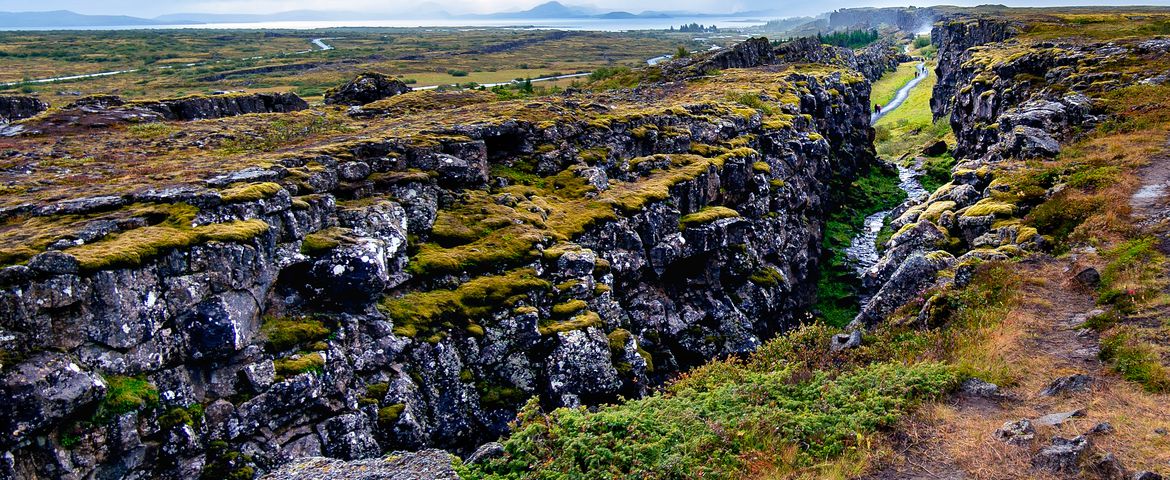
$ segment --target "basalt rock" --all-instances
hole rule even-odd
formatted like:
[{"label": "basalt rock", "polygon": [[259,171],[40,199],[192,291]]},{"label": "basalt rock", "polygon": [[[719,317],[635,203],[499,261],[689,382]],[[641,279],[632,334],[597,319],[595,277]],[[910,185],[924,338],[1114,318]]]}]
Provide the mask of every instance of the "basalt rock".
[{"label": "basalt rock", "polygon": [[259,93],[253,94],[226,93],[215,95],[204,95],[154,101],[126,101],[119,97],[111,95],[92,96],[80,99],[48,114],[11,125],[20,128],[10,131],[14,134],[68,133],[72,131],[105,128],[117,124],[158,122],[168,120],[192,120],[217,118],[256,113],[280,113],[300,111],[308,108],[308,103],[293,93]]},{"label": "basalt rock", "polygon": [[0,96],[0,124],[8,123],[14,121],[31,117],[48,109],[50,105],[36,97],[28,96]]},{"label": "basalt rock", "polygon": [[348,82],[336,88],[332,88],[325,92],[324,98],[325,104],[334,104],[358,106],[411,91],[411,88],[401,81],[377,72],[366,72],[360,74]]},{"label": "basalt rock", "polygon": [[[216,173],[182,186],[157,186],[109,199],[31,206],[21,214],[96,215],[143,201],[166,209],[182,202],[198,208],[190,228],[243,224],[255,231],[169,247],[111,266],[83,263],[70,250],[146,225],[97,223],[51,240],[61,248],[0,271],[0,347],[5,353],[3,401],[20,407],[5,421],[4,475],[21,478],[83,478],[102,475],[196,479],[202,472],[248,471],[286,475],[354,468],[326,460],[280,469],[294,459],[315,456],[360,459],[398,450],[440,447],[462,455],[506,432],[518,409],[533,396],[546,406],[585,406],[639,396],[679,371],[717,357],[749,351],[802,319],[815,300],[815,278],[832,181],[852,178],[875,162],[868,116],[868,84],[854,73],[805,74],[761,67],[802,90],[782,107],[791,121],[766,123],[761,115],[686,102],[675,111],[606,119],[606,123],[514,119],[450,126],[425,138],[363,138],[326,151],[290,152],[270,165]],[[522,165],[575,189],[589,190],[569,212],[601,206],[610,209],[570,234],[506,237],[530,242],[513,258],[479,264],[455,261],[427,270],[418,264],[418,248],[466,248],[466,239],[452,240],[452,211],[463,202],[482,199],[469,214],[507,209],[499,228],[515,228],[514,217],[567,223],[539,192],[500,173]],[[92,418],[103,391],[102,376],[137,378],[156,389],[158,401],[111,420]],[[608,111],[601,101],[647,103],[681,86],[669,83],[597,97],[550,99],[554,107]],[[387,475],[449,475],[449,459],[431,455],[423,467],[388,467]],[[702,157],[688,152],[735,139],[747,147]],[[131,106],[107,97],[74,108],[116,110]],[[717,206],[734,213],[699,221],[682,221]],[[641,189],[664,173],[679,174],[660,190]],[[360,463],[379,472],[387,464],[419,456]],[[684,171],[667,157],[702,162]],[[224,193],[241,185],[255,187],[247,196]],[[392,307],[407,301],[407,314]]]}]

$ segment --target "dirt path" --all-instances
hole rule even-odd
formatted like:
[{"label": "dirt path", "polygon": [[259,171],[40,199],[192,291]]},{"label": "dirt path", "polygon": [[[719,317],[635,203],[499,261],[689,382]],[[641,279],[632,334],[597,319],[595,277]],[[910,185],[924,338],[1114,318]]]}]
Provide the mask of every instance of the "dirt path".
[{"label": "dirt path", "polygon": [[[987,347],[997,352],[1012,366],[1013,384],[1000,389],[1001,394],[991,397],[962,392],[943,403],[928,406],[892,434],[893,455],[877,472],[863,478],[875,480],[918,479],[1101,478],[1110,478],[1093,473],[1086,476],[1046,473],[1032,468],[1032,458],[1056,436],[1067,438],[1085,434],[1094,446],[1090,463],[1108,452],[1131,472],[1147,470],[1170,475],[1170,396],[1146,393],[1137,384],[1124,380],[1099,360],[1100,340],[1097,333],[1080,327],[1087,318],[1098,313],[1092,290],[1073,279],[1077,273],[1089,267],[1101,269],[1103,260],[1087,251],[1058,258],[1039,256],[1018,263],[1025,286],[1021,292],[1021,301],[988,341]],[[1134,221],[1144,230],[1161,238],[1163,250],[1170,254],[1170,154],[1157,155],[1140,173],[1141,184],[1130,200]],[[1019,419],[1029,419],[1036,428],[1035,439],[1025,446],[1010,445],[996,438],[996,429]],[[1080,374],[1092,378],[1088,388],[1049,395],[1042,393],[1056,379]],[[1080,415],[1054,425],[1043,425],[1042,417],[1051,413],[1081,411]],[[1150,312],[1157,317],[1151,325],[1156,329],[1170,317],[1166,312]],[[1110,433],[1086,433],[1103,423],[1110,424]]]}]

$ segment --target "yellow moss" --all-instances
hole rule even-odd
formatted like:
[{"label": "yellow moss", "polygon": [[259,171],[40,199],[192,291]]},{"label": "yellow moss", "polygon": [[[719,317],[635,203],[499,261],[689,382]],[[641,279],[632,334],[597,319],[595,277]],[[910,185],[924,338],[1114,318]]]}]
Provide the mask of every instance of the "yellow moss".
[{"label": "yellow moss", "polygon": [[271,182],[260,182],[233,186],[223,190],[219,193],[225,203],[233,203],[255,201],[271,197],[277,194],[282,188],[279,184]]},{"label": "yellow moss", "polygon": [[942,201],[940,202],[935,202],[928,205],[921,215],[919,219],[926,219],[936,223],[943,213],[954,209],[957,204],[953,201]]},{"label": "yellow moss", "polygon": [[292,358],[278,359],[274,361],[274,365],[277,375],[285,378],[303,373],[310,372],[320,373],[324,367],[324,357],[319,353],[309,353],[300,355]]},{"label": "yellow moss", "polygon": [[1015,206],[1007,203],[996,201],[992,199],[985,199],[969,207],[963,211],[963,216],[969,217],[973,217],[993,215],[999,217],[1006,217],[1015,214]]},{"label": "yellow moss", "polygon": [[268,230],[268,223],[254,219],[195,227],[171,225],[159,225],[144,227],[112,235],[96,242],[71,248],[64,251],[77,259],[84,270],[100,270],[118,267],[131,267],[141,265],[147,260],[173,249],[186,247],[210,241],[233,242],[244,242],[252,239]]},{"label": "yellow moss", "polygon": [[721,206],[712,206],[684,216],[680,219],[679,224],[680,230],[719,220],[719,219],[740,217],[740,215],[736,210]]},{"label": "yellow moss", "polygon": [[539,333],[543,335],[549,335],[557,333],[566,332],[585,329],[584,328],[601,326],[602,320],[596,312],[590,311],[585,312],[585,313],[578,315],[570,320],[560,322],[556,322],[543,326],[539,327]]},{"label": "yellow moss", "polygon": [[1037,228],[1031,227],[1021,227],[1018,231],[1015,241],[1017,244],[1024,243],[1028,242],[1035,238],[1038,234]]},{"label": "yellow moss", "polygon": [[337,247],[343,243],[352,243],[353,239],[348,236],[352,230],[338,227],[332,227],[330,228],[306,235],[302,242],[300,250],[302,254],[309,255],[317,255]]},{"label": "yellow moss", "polygon": [[579,299],[575,299],[560,304],[554,305],[551,310],[552,315],[559,318],[568,317],[587,308],[588,304],[584,301]]},{"label": "yellow moss", "polygon": [[753,170],[757,173],[771,174],[771,166],[767,162],[763,161],[758,161],[753,164]]},{"label": "yellow moss", "polygon": [[436,290],[412,293],[396,298],[386,298],[378,306],[394,323],[394,333],[401,336],[414,337],[441,328],[453,328],[456,322],[463,323],[474,322],[499,309],[511,307],[526,293],[533,290],[547,290],[552,286],[546,281],[537,277],[533,269],[518,269],[503,275],[478,277],[465,282],[454,290]]}]

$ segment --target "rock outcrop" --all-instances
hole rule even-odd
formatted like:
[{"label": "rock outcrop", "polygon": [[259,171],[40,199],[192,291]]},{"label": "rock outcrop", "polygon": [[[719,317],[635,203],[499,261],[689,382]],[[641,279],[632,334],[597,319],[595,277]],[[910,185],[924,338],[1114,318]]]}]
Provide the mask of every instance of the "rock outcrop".
[{"label": "rock outcrop", "polygon": [[1021,25],[1009,20],[960,16],[941,19],[936,27],[931,30],[932,44],[938,47],[937,82],[932,93],[931,107],[936,119],[945,117],[953,111],[950,106],[955,94],[961,86],[965,86],[959,72],[964,64],[969,58],[969,49],[991,43],[1004,41],[1018,34]]},{"label": "rock outcrop", "polygon": [[35,97],[27,96],[6,95],[0,97],[0,124],[7,123],[31,117],[49,108],[49,104]]},{"label": "rock outcrop", "polygon": [[103,128],[118,124],[156,122],[170,120],[180,120],[184,121],[227,117],[255,113],[283,113],[299,111],[308,108],[308,103],[293,93],[259,93],[255,94],[225,93],[216,95],[203,95],[153,101],[127,101],[114,95],[100,95],[83,98],[36,118],[18,122],[8,127],[1,135],[58,133]]},{"label": "rock outcrop", "polygon": [[401,81],[377,72],[365,72],[358,75],[352,80],[338,87],[332,88],[325,92],[324,97],[325,104],[337,104],[355,106],[361,106],[375,101],[409,92],[411,88]]},{"label": "rock outcrop", "polygon": [[[913,201],[896,210],[891,225],[894,232],[881,259],[863,276],[863,286],[876,294],[863,307],[853,326],[862,327],[880,320],[908,300],[916,300],[922,309],[915,320],[929,325],[932,310],[940,307],[930,293],[953,283],[961,286],[976,264],[984,260],[1013,258],[1030,251],[1043,251],[1051,247],[1051,239],[1021,221],[1042,200],[1058,193],[1054,185],[1039,182],[1026,192],[996,176],[1011,171],[1011,162],[1054,158],[1061,153],[1061,145],[1077,139],[1080,133],[1106,119],[1096,98],[1123,87],[1148,81],[1150,73],[1114,71],[1108,67],[1120,57],[1150,55],[1150,42],[1137,41],[1056,43],[1015,38],[1022,25],[995,17],[965,16],[940,21],[931,35],[939,49],[938,81],[931,104],[936,117],[948,117],[956,138],[953,179],[920,202]],[[932,255],[938,258],[955,257],[951,266],[931,271],[923,268],[922,257]],[[907,276],[904,270],[911,267],[925,277]]]},{"label": "rock outcrop", "polygon": [[867,28],[892,27],[906,32],[919,32],[929,28],[941,14],[935,8],[901,7],[894,7],[890,8],[846,8],[829,13],[829,30],[843,30]]},{"label": "rock outcrop", "polygon": [[[21,407],[3,412],[2,473],[21,478],[251,476],[306,456],[361,460],[387,451],[441,447],[463,454],[504,432],[520,406],[531,396],[548,406],[586,405],[641,395],[652,384],[711,358],[754,349],[766,338],[800,321],[813,301],[830,181],[851,178],[874,161],[868,110],[869,85],[859,73],[820,67],[815,74],[780,66],[620,91],[549,98],[540,103],[507,103],[507,114],[485,120],[291,151],[267,165],[227,172],[190,184],[31,206],[21,211],[40,221],[83,212],[92,218],[24,262],[0,270],[0,348],[5,353],[0,402]],[[330,461],[310,460],[278,472],[274,478],[310,478]],[[763,110],[727,99],[752,81],[759,84]],[[75,108],[119,109],[115,98]],[[466,114],[499,105],[472,105],[459,112]]]}]

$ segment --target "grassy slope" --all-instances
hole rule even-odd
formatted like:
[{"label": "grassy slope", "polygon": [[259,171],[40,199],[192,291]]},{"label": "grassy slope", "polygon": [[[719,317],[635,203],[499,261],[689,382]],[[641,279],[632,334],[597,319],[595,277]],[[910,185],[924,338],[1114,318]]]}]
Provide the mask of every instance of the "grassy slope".
[{"label": "grassy slope", "polygon": [[871,89],[871,104],[886,105],[895,95],[897,91],[915,77],[915,67],[918,62],[907,62],[900,64],[894,72],[888,73],[878,80],[873,83]]}]

